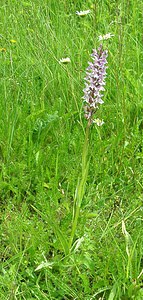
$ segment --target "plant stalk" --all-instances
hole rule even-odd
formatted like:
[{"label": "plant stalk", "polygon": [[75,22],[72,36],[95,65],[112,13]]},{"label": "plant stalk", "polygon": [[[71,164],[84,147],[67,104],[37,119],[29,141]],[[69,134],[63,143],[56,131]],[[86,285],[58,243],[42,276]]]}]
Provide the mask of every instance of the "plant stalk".
[{"label": "plant stalk", "polygon": [[88,172],[88,168],[89,164],[88,157],[89,139],[89,129],[91,124],[91,120],[89,120],[87,125],[85,134],[85,138],[82,155],[82,175],[80,180],[78,180],[78,182],[75,195],[73,211],[73,217],[71,235],[69,245],[69,250],[72,247],[75,234],[77,228],[80,211],[81,204],[85,193],[85,188]]}]

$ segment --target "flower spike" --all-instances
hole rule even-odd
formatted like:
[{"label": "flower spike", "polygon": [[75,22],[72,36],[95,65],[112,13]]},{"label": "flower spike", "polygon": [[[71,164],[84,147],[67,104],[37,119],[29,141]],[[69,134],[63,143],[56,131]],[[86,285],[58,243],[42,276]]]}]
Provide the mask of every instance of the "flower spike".
[{"label": "flower spike", "polygon": [[103,50],[103,46],[101,44],[97,51],[94,49],[92,54],[91,55],[93,62],[88,63],[89,65],[86,70],[85,84],[84,95],[83,99],[84,99],[85,105],[84,107],[85,117],[88,121],[89,119],[91,123],[96,123],[96,122],[93,118],[93,116],[96,112],[99,107],[99,105],[104,103],[102,99],[103,94],[102,93],[104,90],[106,74],[106,68],[108,52]]}]

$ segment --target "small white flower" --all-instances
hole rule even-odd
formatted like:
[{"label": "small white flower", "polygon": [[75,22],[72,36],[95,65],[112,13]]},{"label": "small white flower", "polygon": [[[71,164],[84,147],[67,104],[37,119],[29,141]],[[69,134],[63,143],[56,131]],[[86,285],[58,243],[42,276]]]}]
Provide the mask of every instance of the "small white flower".
[{"label": "small white flower", "polygon": [[104,121],[99,119],[99,118],[95,119],[94,118],[93,123],[94,123],[98,126],[102,126],[104,123]]},{"label": "small white flower", "polygon": [[59,63],[66,64],[70,63],[71,61],[69,57],[65,57],[67,58],[61,58],[59,61]]},{"label": "small white flower", "polygon": [[84,11],[76,11],[76,14],[79,16],[84,16],[90,13],[90,10],[86,10]]},{"label": "small white flower", "polygon": [[99,37],[99,41],[106,40],[112,38],[114,35],[110,33],[108,33],[102,36],[101,34]]}]

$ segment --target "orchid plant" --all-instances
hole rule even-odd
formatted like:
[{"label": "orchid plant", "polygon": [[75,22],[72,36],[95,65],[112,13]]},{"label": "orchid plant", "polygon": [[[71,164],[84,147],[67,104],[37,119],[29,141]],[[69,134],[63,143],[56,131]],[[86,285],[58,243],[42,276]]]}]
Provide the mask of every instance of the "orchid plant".
[{"label": "orchid plant", "polygon": [[91,55],[92,59],[92,62],[89,62],[86,71],[85,83],[85,87],[83,91],[84,93],[83,100],[84,98],[84,115],[87,120],[87,124],[84,143],[82,157],[82,172],[81,177],[78,181],[74,200],[72,225],[71,234],[69,245],[69,250],[73,249],[77,242],[73,243],[80,213],[81,204],[84,196],[85,191],[86,179],[87,181],[89,162],[88,157],[89,135],[89,130],[92,123],[96,123],[100,127],[104,122],[98,119],[95,119],[94,117],[100,105],[104,103],[102,99],[105,83],[107,65],[107,58],[108,54],[107,50],[103,50],[103,46],[101,44],[97,50],[94,49]]}]

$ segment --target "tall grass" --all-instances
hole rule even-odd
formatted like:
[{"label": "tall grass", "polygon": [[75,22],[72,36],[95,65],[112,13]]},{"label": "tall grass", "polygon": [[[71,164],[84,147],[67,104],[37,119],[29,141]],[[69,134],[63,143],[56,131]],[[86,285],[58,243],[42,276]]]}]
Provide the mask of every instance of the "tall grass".
[{"label": "tall grass", "polygon": [[[142,279],[143,228],[142,222],[143,180],[142,170],[143,110],[142,66],[143,60],[142,31],[143,21],[142,17],[143,5],[140,0],[100,1],[74,1],[59,0],[29,1],[1,0],[1,21],[2,25],[0,53],[1,59],[1,79],[0,88],[1,94],[0,117],[0,168],[1,234],[1,260],[0,291],[1,299],[88,299],[134,299],[139,300],[143,298]],[[92,126],[90,134],[89,154],[90,164],[76,229],[72,235],[71,241],[73,210],[75,191],[82,166],[82,152],[85,136],[86,120],[84,120],[82,102],[85,72],[92,49],[99,45],[98,36],[109,32],[115,34],[113,38],[104,42],[109,53],[108,60],[108,73],[104,104],[97,114],[100,119],[104,119],[105,124],[101,127]],[[76,15],[76,11],[91,9],[91,13],[83,17]],[[70,57],[71,63],[65,65],[58,62],[62,57]],[[72,250],[69,252],[69,240]]]}]

